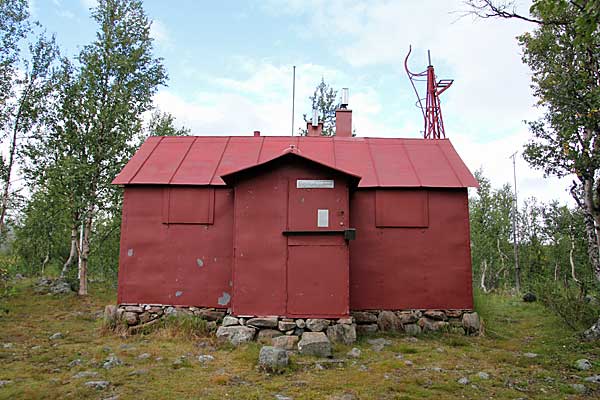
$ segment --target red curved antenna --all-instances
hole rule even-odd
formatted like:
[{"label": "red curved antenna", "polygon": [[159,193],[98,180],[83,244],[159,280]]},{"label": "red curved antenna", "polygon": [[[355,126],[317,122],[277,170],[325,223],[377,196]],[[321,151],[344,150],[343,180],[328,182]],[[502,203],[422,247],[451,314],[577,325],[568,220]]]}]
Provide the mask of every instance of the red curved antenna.
[{"label": "red curved antenna", "polygon": [[[409,70],[407,63],[412,49],[409,45],[409,51],[405,59],[405,68],[418,99],[417,103],[421,110],[424,118],[424,139],[441,139],[446,137],[443,120],[439,96],[452,85],[453,79],[442,79],[436,82],[436,78],[434,68],[431,63],[430,55],[428,50],[429,65],[426,70],[418,73],[414,73]],[[426,76],[427,88],[425,106],[423,108],[422,100],[415,85],[414,81],[424,81],[421,78]]]}]

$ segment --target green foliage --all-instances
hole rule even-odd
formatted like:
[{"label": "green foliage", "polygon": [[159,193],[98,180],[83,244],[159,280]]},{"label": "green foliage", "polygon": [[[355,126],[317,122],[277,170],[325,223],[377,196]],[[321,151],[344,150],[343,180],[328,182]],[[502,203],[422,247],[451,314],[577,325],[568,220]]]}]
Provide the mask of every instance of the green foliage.
[{"label": "green foliage", "polygon": [[[309,97],[312,105],[311,110],[316,109],[319,113],[319,122],[323,122],[322,136],[335,136],[335,116],[338,105],[337,100],[337,90],[335,90],[326,83],[323,77],[321,81],[316,87],[313,95]],[[304,136],[307,134],[307,130],[301,127],[299,130],[300,134]],[[305,122],[309,122],[310,120],[305,113],[303,116]],[[310,117],[312,119],[312,110],[311,112]]]},{"label": "green foliage", "polygon": [[155,110],[152,114],[147,127],[148,136],[186,136],[190,134],[190,129],[185,127],[181,127],[177,128],[175,125],[175,119],[173,115],[167,112],[162,112],[159,110]]},{"label": "green foliage", "polygon": [[595,323],[600,313],[600,307],[592,302],[586,301],[582,287],[578,287],[572,283],[568,286],[553,280],[543,278],[531,285],[539,300],[563,320],[563,322],[575,331],[582,331],[588,328]]},{"label": "green foliage", "polygon": [[206,337],[214,331],[214,326],[201,317],[193,315],[170,315],[162,318],[160,324],[161,332],[157,333],[158,335],[172,337],[180,337],[193,338]]}]

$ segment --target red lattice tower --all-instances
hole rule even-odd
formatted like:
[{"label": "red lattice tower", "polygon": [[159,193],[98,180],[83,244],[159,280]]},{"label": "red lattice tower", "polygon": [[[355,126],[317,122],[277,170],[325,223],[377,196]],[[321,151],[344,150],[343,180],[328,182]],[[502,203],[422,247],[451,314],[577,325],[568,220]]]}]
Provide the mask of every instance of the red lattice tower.
[{"label": "red lattice tower", "polygon": [[[452,85],[453,79],[442,79],[437,82],[429,51],[428,56],[429,64],[426,70],[419,73],[414,73],[409,70],[407,64],[412,48],[409,46],[409,51],[405,59],[405,68],[418,99],[417,106],[421,109],[424,120],[424,139],[442,139],[446,137],[445,133],[440,101],[440,95]],[[424,81],[423,77],[426,77],[427,88],[424,108],[422,101],[414,82]]]}]

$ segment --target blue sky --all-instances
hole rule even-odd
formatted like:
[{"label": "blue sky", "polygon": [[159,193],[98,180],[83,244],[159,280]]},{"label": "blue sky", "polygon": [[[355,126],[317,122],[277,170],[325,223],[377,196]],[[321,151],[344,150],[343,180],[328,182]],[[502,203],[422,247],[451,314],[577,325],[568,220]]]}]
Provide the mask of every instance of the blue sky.
[{"label": "blue sky", "polygon": [[[426,50],[430,49],[438,78],[454,78],[456,83],[441,97],[447,134],[471,170],[482,167],[495,186],[512,181],[512,164],[508,156],[522,148],[529,135],[523,120],[537,119],[541,113],[531,95],[529,70],[521,62],[516,36],[534,27],[519,21],[483,21],[461,16],[464,6],[460,0],[384,1],[290,0],[237,1],[145,0],[144,6],[153,23],[156,54],[163,58],[170,77],[168,87],[161,88],[154,101],[159,108],[170,112],[196,135],[243,135],[259,129],[265,135],[290,135],[292,66],[297,65],[296,127],[303,125],[302,114],[311,112],[308,97],[322,77],[335,88],[349,87],[354,126],[358,136],[421,137],[422,117],[415,105],[416,98],[404,71],[403,60],[410,43],[414,49],[410,64],[414,71],[426,68]],[[75,56],[83,45],[93,40],[96,28],[90,17],[89,8],[94,6],[95,0],[30,0],[32,13],[49,31],[55,33],[64,53]],[[518,185],[521,199],[534,195],[545,202],[555,197],[568,202],[567,180],[547,179],[518,158]],[[524,0],[517,4],[526,12],[529,2]]]}]

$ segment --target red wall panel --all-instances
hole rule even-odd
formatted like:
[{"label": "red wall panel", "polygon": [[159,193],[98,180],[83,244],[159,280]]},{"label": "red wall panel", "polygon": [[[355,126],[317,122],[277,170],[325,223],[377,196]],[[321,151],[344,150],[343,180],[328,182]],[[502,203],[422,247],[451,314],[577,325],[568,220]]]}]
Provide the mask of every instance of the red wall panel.
[{"label": "red wall panel", "polygon": [[378,189],[375,194],[376,204],[376,220],[375,222],[377,227],[427,227],[429,222],[428,190],[395,189],[395,190]]},{"label": "red wall panel", "polygon": [[215,189],[214,225],[197,225],[163,224],[162,218],[163,198],[163,187],[155,187],[134,186],[125,188],[121,242],[118,299],[119,303],[151,303],[216,307],[228,307],[231,294],[231,273],[233,253],[233,191],[229,189]]},{"label": "red wall panel", "polygon": [[466,189],[452,190],[429,190],[429,228],[377,228],[375,224],[375,190],[358,190],[351,198],[351,226],[357,229],[357,239],[350,244],[350,295],[351,309],[472,308],[472,293],[467,194]]}]

